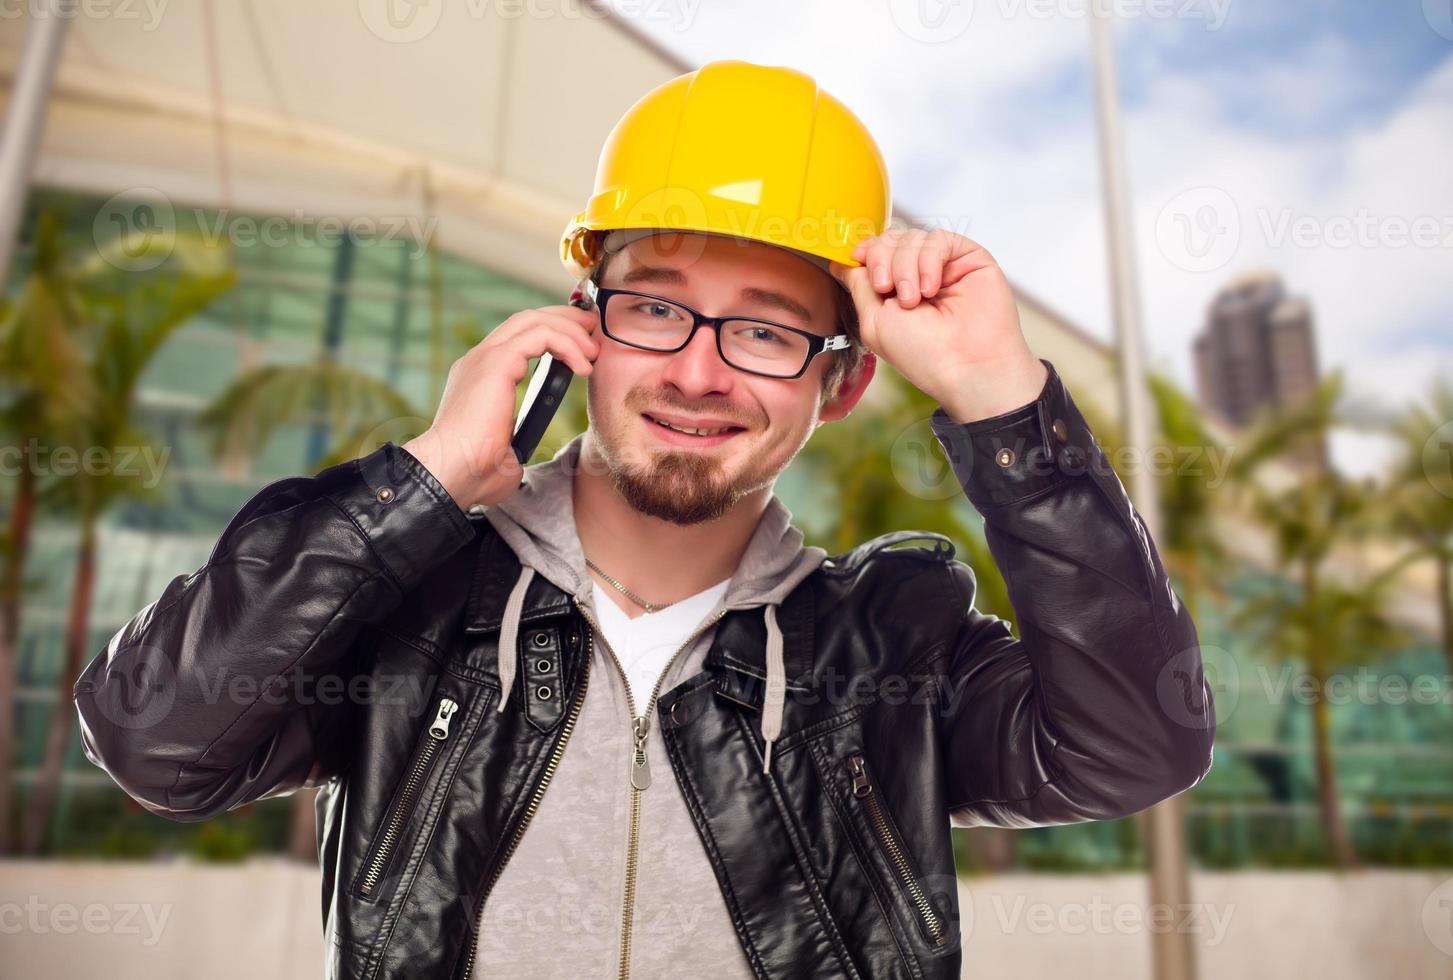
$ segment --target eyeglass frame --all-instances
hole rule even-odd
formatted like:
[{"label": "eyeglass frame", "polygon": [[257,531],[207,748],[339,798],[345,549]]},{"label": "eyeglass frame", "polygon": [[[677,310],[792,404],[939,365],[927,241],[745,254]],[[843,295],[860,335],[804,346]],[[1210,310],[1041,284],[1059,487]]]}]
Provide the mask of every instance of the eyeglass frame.
[{"label": "eyeglass frame", "polygon": [[[826,351],[848,349],[851,344],[851,337],[845,333],[828,336],[819,335],[775,321],[754,317],[735,315],[709,317],[674,299],[647,293],[599,286],[593,278],[587,278],[582,289],[598,312],[602,332],[612,340],[635,349],[664,354],[677,353],[690,344],[698,330],[704,325],[709,325],[714,331],[718,355],[725,364],[741,372],[779,380],[799,379],[811,365],[815,357]],[[808,353],[800,369],[792,375],[776,375],[745,368],[728,361],[722,349],[721,328],[722,322],[738,320],[763,324],[807,337],[809,344]],[[611,334],[606,325],[606,307],[610,298],[616,295],[630,295],[656,300],[689,313],[693,318],[693,324],[679,347],[669,349],[646,347],[623,340]]]}]

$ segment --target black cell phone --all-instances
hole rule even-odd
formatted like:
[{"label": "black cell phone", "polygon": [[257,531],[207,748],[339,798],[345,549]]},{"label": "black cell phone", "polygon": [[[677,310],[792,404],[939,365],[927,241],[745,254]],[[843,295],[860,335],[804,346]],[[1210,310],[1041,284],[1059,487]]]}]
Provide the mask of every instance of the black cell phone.
[{"label": "black cell phone", "polygon": [[[511,440],[511,445],[518,462],[523,466],[533,454],[563,400],[574,374],[565,362],[557,359],[548,351],[542,354],[528,384]],[[578,290],[570,299],[570,305],[587,310],[593,309],[593,304]]]}]

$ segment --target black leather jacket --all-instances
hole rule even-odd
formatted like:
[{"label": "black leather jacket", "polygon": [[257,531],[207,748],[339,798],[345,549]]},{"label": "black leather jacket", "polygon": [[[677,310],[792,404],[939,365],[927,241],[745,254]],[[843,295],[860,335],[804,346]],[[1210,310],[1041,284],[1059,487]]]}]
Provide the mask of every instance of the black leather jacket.
[{"label": "black leather jacket", "polygon": [[[751,965],[761,978],[958,978],[962,951],[950,826],[1026,827],[1125,817],[1192,786],[1210,769],[1215,721],[1192,622],[1171,587],[1151,541],[1054,370],[1037,402],[998,418],[961,426],[938,410],[932,423],[966,492],[984,517],[989,542],[1019,616],[1018,629],[974,609],[975,577],[941,535],[895,531],[834,557],[803,581],[780,607],[789,690],[770,774],[764,774],[756,717],[763,699],[765,629],[760,617],[731,612],[720,623],[703,672],[661,695],[655,720]],[[198,821],[256,800],[315,785],[329,978],[462,977],[480,909],[547,787],[589,680],[590,630],[567,595],[543,579],[521,615],[519,684],[553,684],[561,695],[545,701],[516,692],[500,714],[496,647],[505,600],[520,564],[486,519],[464,513],[416,458],[391,443],[358,460],[263,487],[229,523],[204,566],[172,581],[88,666],[74,688],[86,755],[147,809],[175,821]],[[887,547],[909,539],[934,546]]]}]

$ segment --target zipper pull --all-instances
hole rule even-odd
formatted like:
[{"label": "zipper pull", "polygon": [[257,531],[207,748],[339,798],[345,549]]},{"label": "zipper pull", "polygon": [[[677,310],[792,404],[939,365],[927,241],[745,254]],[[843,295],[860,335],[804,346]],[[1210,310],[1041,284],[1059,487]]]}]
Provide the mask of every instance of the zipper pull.
[{"label": "zipper pull", "polygon": [[430,737],[441,740],[447,737],[449,730],[450,720],[459,707],[458,703],[449,698],[445,697],[440,700],[435,718],[429,729]]},{"label": "zipper pull", "polygon": [[647,719],[643,716],[636,719],[633,725],[635,737],[634,749],[631,767],[631,785],[638,790],[645,790],[651,785],[651,776],[648,759],[645,749],[645,745],[647,730]]},{"label": "zipper pull", "polygon": [[866,796],[872,792],[872,787],[866,772],[865,760],[862,756],[856,754],[848,758],[849,766],[853,774],[853,791],[855,796],[861,798]]}]

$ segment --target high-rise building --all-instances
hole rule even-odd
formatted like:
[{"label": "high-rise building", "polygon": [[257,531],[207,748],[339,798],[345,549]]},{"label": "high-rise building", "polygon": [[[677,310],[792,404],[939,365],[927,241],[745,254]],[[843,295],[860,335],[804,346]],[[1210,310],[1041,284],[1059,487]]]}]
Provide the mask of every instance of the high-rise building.
[{"label": "high-rise building", "polygon": [[[1230,281],[1211,301],[1204,329],[1193,343],[1199,396],[1205,410],[1237,429],[1248,425],[1264,410],[1290,408],[1313,396],[1318,382],[1314,333],[1310,305],[1304,298],[1288,296],[1279,274],[1265,269],[1247,272]],[[1322,456],[1318,447],[1304,454],[1309,463]]]}]

